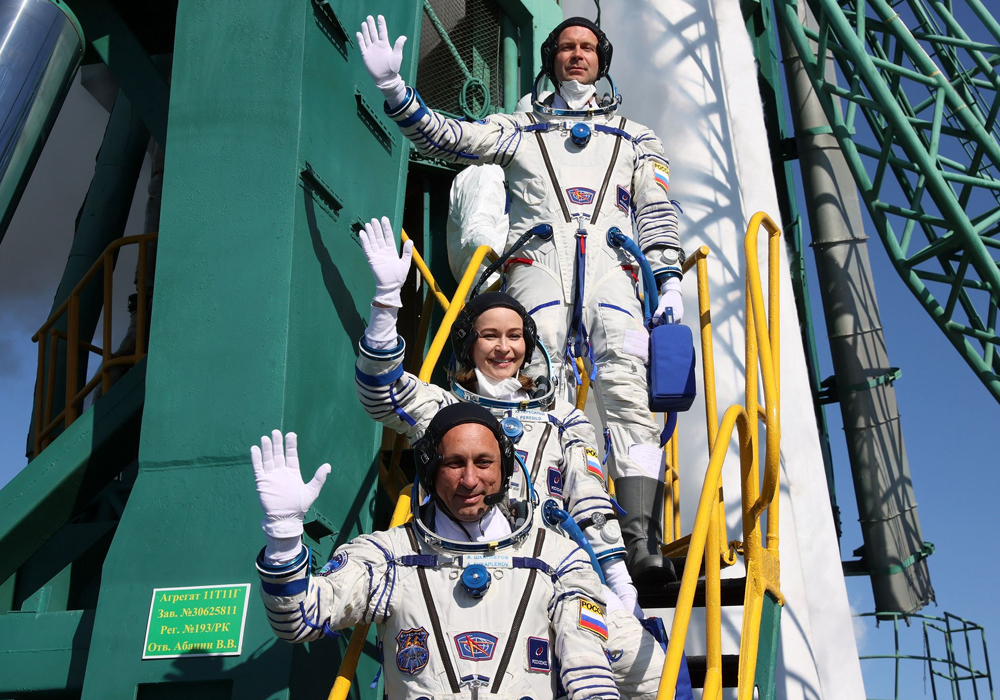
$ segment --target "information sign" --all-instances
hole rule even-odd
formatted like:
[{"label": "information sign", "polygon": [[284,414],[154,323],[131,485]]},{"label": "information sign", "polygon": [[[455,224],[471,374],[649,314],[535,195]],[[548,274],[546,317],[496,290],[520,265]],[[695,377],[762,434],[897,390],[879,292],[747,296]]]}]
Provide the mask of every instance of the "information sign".
[{"label": "information sign", "polygon": [[142,659],[211,656],[238,656],[241,652],[250,586],[246,584],[169,588],[155,588],[153,592]]}]

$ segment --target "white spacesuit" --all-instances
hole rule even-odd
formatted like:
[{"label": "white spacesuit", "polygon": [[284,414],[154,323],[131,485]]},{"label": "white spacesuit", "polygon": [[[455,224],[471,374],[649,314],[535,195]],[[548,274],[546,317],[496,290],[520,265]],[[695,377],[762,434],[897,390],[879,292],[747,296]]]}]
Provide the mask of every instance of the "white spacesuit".
[{"label": "white spacesuit", "polygon": [[[356,387],[360,401],[370,416],[391,429],[404,434],[412,441],[420,436],[441,407],[464,400],[487,406],[499,420],[513,418],[512,429],[518,431],[515,450],[527,468],[538,498],[556,497],[583,530],[606,574],[611,562],[623,560],[625,551],[615,511],[605,487],[603,468],[597,456],[595,430],[584,415],[572,405],[549,394],[534,399],[522,389],[505,398],[478,394],[452,381],[452,391],[422,381],[402,368],[406,346],[398,336],[390,348],[371,347],[379,344],[366,337],[359,345],[360,352],[356,365]],[[626,604],[635,603],[634,587],[629,593],[612,586]],[[512,490],[518,491],[525,478],[519,472],[513,476]],[[499,292],[475,297],[482,300]]]},{"label": "white spacesuit", "polygon": [[[384,674],[387,697],[393,700],[427,698],[489,697],[504,698],[619,698],[609,661],[634,650],[607,648],[608,626],[600,583],[584,550],[537,524],[531,502],[512,503],[504,498],[514,466],[513,447],[487,410],[466,402],[444,408],[430,423],[423,442],[415,447],[421,484],[431,484],[433,499],[422,508],[414,498],[414,521],[388,531],[359,536],[339,549],[317,576],[310,575],[309,549],[285,546],[271,534],[257,561],[264,603],[275,635],[292,642],[311,641],[340,628],[363,622],[375,622],[384,645]],[[485,500],[484,514],[472,523],[455,520],[433,485],[439,444],[446,433],[468,422],[488,427],[500,446],[503,479],[500,491]],[[265,534],[274,522],[288,522],[273,497],[279,490],[267,484],[268,475],[290,476],[288,466],[295,454],[295,435],[289,433],[287,458],[278,431],[252,454],[265,515]],[[293,497],[300,518],[310,504]],[[301,484],[296,458],[293,473]],[[478,536],[465,537],[471,528]]]},{"label": "white spacesuit", "polygon": [[[445,118],[427,107],[413,89],[405,86],[397,73],[405,37],[390,46],[384,20],[369,17],[358,36],[365,66],[386,97],[386,113],[424,155],[464,164],[494,163],[505,169],[510,192],[508,245],[538,225],[551,224],[553,236],[530,238],[507,264],[507,292],[519,300],[535,320],[541,342],[555,354],[567,356],[566,371],[576,372],[576,358],[583,358],[594,381],[596,401],[611,444],[608,461],[618,497],[630,518],[623,526],[633,575],[650,567],[659,571],[671,568],[659,555],[664,467],[659,428],[649,410],[647,385],[648,337],[638,296],[638,268],[625,252],[608,244],[607,233],[613,227],[630,234],[634,224],[640,246],[661,288],[678,300],[683,256],[678,239],[676,210],[668,195],[670,170],[659,139],[646,127],[616,115],[617,93],[599,101],[593,85],[565,84],[544,104],[538,100],[532,113],[496,114],[474,123]],[[553,43],[567,23],[592,27],[601,41],[602,75],[606,75],[611,55],[610,43],[593,23],[576,17],[558,26],[547,42]],[[565,373],[561,378],[564,397],[569,395]],[[675,304],[674,319],[681,319],[680,303]],[[543,71],[549,60],[543,45]]]}]

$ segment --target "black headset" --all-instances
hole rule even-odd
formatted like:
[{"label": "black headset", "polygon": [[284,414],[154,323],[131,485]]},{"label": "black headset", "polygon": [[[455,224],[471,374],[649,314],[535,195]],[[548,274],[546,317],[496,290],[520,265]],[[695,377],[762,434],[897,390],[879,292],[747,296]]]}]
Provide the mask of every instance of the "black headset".
[{"label": "black headset", "polygon": [[599,63],[597,80],[607,76],[611,64],[613,53],[613,47],[606,35],[595,23],[585,17],[573,17],[565,20],[554,28],[542,44],[540,51],[542,69],[554,84],[558,82],[555,74],[554,61],[558,46],[558,39],[563,30],[569,27],[576,26],[585,27],[594,33],[598,40],[597,49]]}]

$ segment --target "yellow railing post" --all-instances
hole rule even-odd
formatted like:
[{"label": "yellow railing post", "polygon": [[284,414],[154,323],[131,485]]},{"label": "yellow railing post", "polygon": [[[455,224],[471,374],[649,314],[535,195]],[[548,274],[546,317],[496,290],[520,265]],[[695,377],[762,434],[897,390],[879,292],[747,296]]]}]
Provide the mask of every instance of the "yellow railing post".
[{"label": "yellow railing post", "polygon": [[[467,296],[475,280],[479,267],[487,257],[496,255],[492,248],[484,245],[477,248],[470,261],[451,301],[444,296],[426,265],[417,252],[413,251],[413,259],[428,288],[428,299],[435,298],[445,311],[445,316],[421,365],[418,376],[421,381],[428,381],[450,335],[451,326],[464,305]],[[336,678],[327,700],[345,700],[351,688],[370,625],[366,623],[355,626]],[[411,512],[411,494],[407,488],[402,488],[399,492],[389,528],[405,524]],[[385,475],[385,483],[391,483],[391,475],[400,474],[398,467],[399,454],[402,448],[402,440],[394,441],[392,456]],[[422,337],[418,347],[423,347],[423,339],[429,327],[430,306],[425,300],[424,313],[427,323],[422,317],[418,334]],[[403,241],[409,240],[404,230],[400,232]]]}]

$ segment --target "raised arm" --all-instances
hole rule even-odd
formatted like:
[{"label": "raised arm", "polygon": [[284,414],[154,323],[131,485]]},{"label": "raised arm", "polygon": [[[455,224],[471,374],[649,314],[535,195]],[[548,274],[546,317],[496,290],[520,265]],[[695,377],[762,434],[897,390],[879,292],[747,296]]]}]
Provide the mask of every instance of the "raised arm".
[{"label": "raised arm", "polygon": [[393,594],[396,573],[386,533],[362,536],[338,549],[336,555],[317,577],[310,577],[310,550],[302,545],[303,518],[318,495],[331,469],[329,464],[322,465],[309,483],[303,482],[298,462],[296,433],[275,432],[261,438],[261,447],[251,447],[251,457],[259,499],[265,516],[262,523],[267,544],[257,557],[256,563],[261,580],[261,595],[273,630],[278,637],[295,643],[317,639],[337,629],[363,621],[381,621],[391,614],[395,601]]},{"label": "raised arm", "polygon": [[413,88],[406,86],[398,72],[402,61],[402,49],[407,37],[401,36],[391,46],[384,16],[379,15],[377,21],[369,15],[356,36],[365,68],[386,99],[385,112],[422,154],[452,162],[467,164],[492,163],[503,166],[509,164],[521,142],[522,130],[517,119],[507,115],[493,115],[476,123],[443,117],[426,106]]},{"label": "raised arm", "polygon": [[448,393],[439,387],[422,382],[415,376],[402,370],[406,346],[396,331],[397,310],[401,307],[400,291],[407,277],[412,258],[412,241],[404,244],[402,254],[398,254],[392,229],[388,217],[368,221],[360,235],[362,247],[376,283],[376,293],[372,301],[370,323],[360,343],[360,351],[356,366],[356,389],[358,397],[366,411],[372,418],[393,430],[414,439],[422,433],[433,416],[442,406],[453,402]]}]

